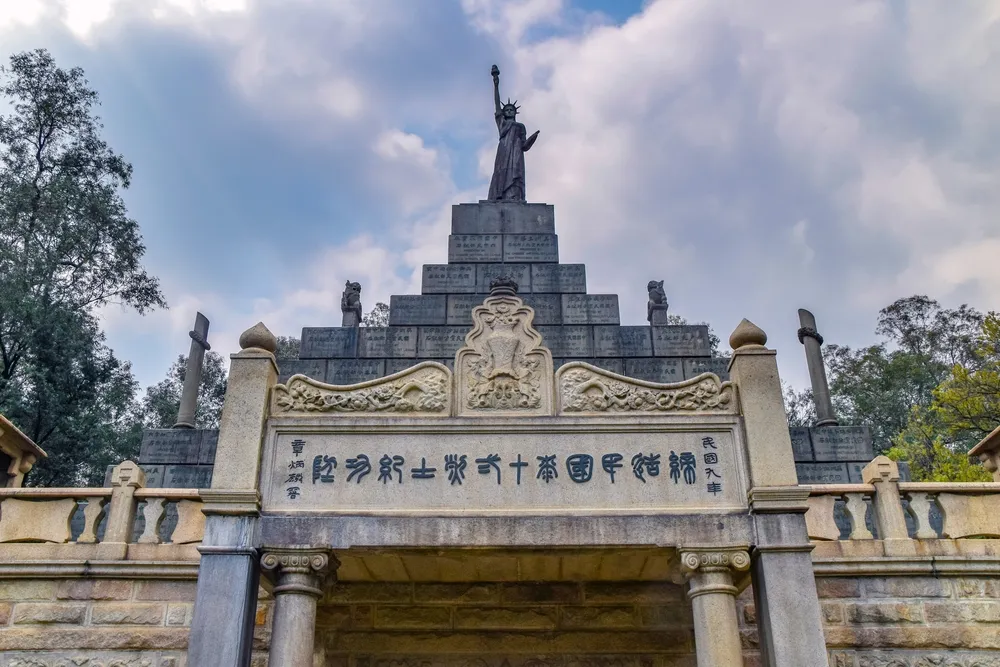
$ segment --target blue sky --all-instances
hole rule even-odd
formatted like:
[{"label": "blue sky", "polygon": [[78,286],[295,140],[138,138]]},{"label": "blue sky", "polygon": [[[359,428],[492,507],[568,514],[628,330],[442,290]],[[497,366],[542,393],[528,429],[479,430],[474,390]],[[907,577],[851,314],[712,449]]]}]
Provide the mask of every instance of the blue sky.
[{"label": "blue sky", "polygon": [[146,385],[162,378],[174,355],[187,351],[187,333],[199,308],[211,318],[214,349],[231,353],[242,330],[262,319],[275,333],[297,335],[303,326],[339,325],[339,295],[345,279],[362,281],[366,308],[394,293],[418,293],[421,263],[446,261],[450,204],[484,197],[495,145],[489,66],[498,63],[503,95],[520,100],[523,123],[542,132],[527,161],[527,198],[555,204],[562,261],[587,263],[590,292],[620,294],[623,323],[643,323],[647,280],[664,278],[672,309],[694,321],[708,321],[724,339],[743,316],[763,327],[778,351],[782,375],[800,388],[807,384],[795,309],[811,307],[828,342],[855,345],[871,342],[877,309],[902,296],[923,292],[947,304],[1000,310],[1000,37],[1000,0],[907,1],[743,0],[337,0],[0,0],[0,42],[6,52],[45,46],[64,67],[80,65],[101,96],[106,139],[134,164],[133,187],[124,195],[147,243],[146,267],[160,278],[171,309],[143,317],[111,307],[102,312],[110,343]]}]

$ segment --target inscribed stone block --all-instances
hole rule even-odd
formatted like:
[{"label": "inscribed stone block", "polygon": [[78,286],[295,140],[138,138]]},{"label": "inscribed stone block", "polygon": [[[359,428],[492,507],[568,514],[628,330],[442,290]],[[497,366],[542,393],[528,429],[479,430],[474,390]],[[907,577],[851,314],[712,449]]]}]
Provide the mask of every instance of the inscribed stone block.
[{"label": "inscribed stone block", "polygon": [[353,327],[333,327],[315,328],[307,327],[302,329],[299,359],[322,358],[352,358],[356,356],[357,349],[358,329]]},{"label": "inscribed stone block", "polygon": [[384,376],[385,363],[382,359],[345,359],[343,360],[331,360],[328,364],[326,383],[340,385],[350,385],[378,378]]},{"label": "inscribed stone block", "polygon": [[[847,462],[849,483],[864,483],[862,472],[863,468],[867,466],[869,462]],[[902,471],[900,468],[901,476],[901,481],[909,481],[909,479],[903,479]]]},{"label": "inscribed stone block", "polygon": [[870,461],[874,456],[872,437],[868,427],[862,426],[829,426],[810,428],[815,461]]},{"label": "inscribed stone block", "polygon": [[592,327],[586,326],[547,326],[543,325],[536,328],[543,337],[543,345],[549,348],[553,356],[568,359],[585,359],[593,357],[593,336]]},{"label": "inscribed stone block", "polygon": [[814,460],[811,441],[808,427],[794,427],[789,429],[789,433],[791,440],[793,451],[793,457],[796,462],[810,462]]},{"label": "inscribed stone block", "polygon": [[411,326],[392,326],[388,327],[362,327],[359,333],[358,357],[363,358],[411,358],[416,356],[417,342],[417,327]]},{"label": "inscribed stone block", "polygon": [[504,234],[503,239],[503,262],[558,262],[558,240],[556,234]]},{"label": "inscribed stone block", "polygon": [[472,323],[472,309],[477,306],[482,305],[486,295],[448,295],[447,300],[447,324],[471,327]]},{"label": "inscribed stone block", "polygon": [[[151,488],[163,488],[164,476],[166,466],[162,465],[140,465],[145,474],[146,487]],[[110,486],[110,477],[106,478],[105,486]]]},{"label": "inscribed stone block", "polygon": [[531,277],[532,291],[536,293],[586,293],[586,275],[585,264],[534,264],[531,268]]},{"label": "inscribed stone block", "polygon": [[448,263],[464,263],[471,262],[478,263],[499,262],[503,261],[503,237],[499,234],[451,234],[449,240]]},{"label": "inscribed stone block", "polygon": [[468,234],[509,233],[513,234],[534,233],[554,233],[554,209],[553,205],[513,202],[482,202],[452,205],[452,234]]},{"label": "inscribed stone block", "polygon": [[322,381],[326,377],[326,359],[288,359],[278,361],[279,372],[278,383],[285,383],[291,376],[299,374]]},{"label": "inscribed stone block", "polygon": [[390,326],[415,325],[444,325],[446,320],[447,297],[443,295],[391,295],[390,300]]},{"label": "inscribed stone block", "polygon": [[[210,465],[214,464],[219,434],[218,429],[203,429],[200,449],[198,463]],[[321,378],[324,376],[318,376]]]},{"label": "inscribed stone block", "polygon": [[474,293],[476,289],[476,270],[474,264],[429,264],[423,266],[421,294],[456,293]]},{"label": "inscribed stone block", "polygon": [[563,322],[567,324],[620,324],[618,295],[582,294],[562,294],[562,310]]},{"label": "inscribed stone block", "polygon": [[458,350],[464,345],[466,335],[469,331],[469,327],[461,326],[444,326],[440,327],[419,327],[417,356],[424,358],[446,358],[453,357]]},{"label": "inscribed stone block", "polygon": [[531,293],[531,265],[525,264],[478,264],[477,269],[477,293],[489,293],[490,283],[494,278],[501,276],[511,277],[518,285],[519,294]]},{"label": "inscribed stone block", "polygon": [[407,359],[385,359],[385,375],[388,376],[405,370],[419,363],[424,360],[418,359],[411,358]]},{"label": "inscribed stone block", "polygon": [[624,375],[624,360],[619,358],[593,358],[585,361],[597,367],[620,375]]},{"label": "inscribed stone block", "polygon": [[163,488],[209,488],[211,483],[213,467],[200,465],[175,465],[165,466]]},{"label": "inscribed stone block", "polygon": [[654,356],[683,357],[711,356],[707,325],[682,325],[680,326],[658,326],[652,327],[653,352]]},{"label": "inscribed stone block", "polygon": [[147,429],[142,431],[142,438],[140,452],[140,462],[144,464],[197,464],[201,443],[201,431],[197,429]]},{"label": "inscribed stone block", "polygon": [[596,357],[645,357],[652,356],[650,330],[648,326],[609,326],[594,326],[594,344]]},{"label": "inscribed stone block", "polygon": [[634,358],[625,360],[625,376],[658,383],[675,383],[683,380],[683,371],[680,359],[653,358]]},{"label": "inscribed stone block", "polygon": [[559,295],[555,294],[527,294],[522,297],[525,304],[533,308],[535,315],[533,322],[534,326],[543,325],[557,325],[562,323],[561,310],[561,300]]},{"label": "inscribed stone block", "polygon": [[717,357],[711,358],[689,358],[683,359],[683,364],[685,379],[690,379],[703,373],[710,372],[716,374],[722,381],[728,381],[730,377],[728,369],[729,359]]},{"label": "inscribed stone block", "polygon": [[795,464],[799,484],[844,484],[849,483],[849,475],[846,463],[818,463],[800,462]]}]

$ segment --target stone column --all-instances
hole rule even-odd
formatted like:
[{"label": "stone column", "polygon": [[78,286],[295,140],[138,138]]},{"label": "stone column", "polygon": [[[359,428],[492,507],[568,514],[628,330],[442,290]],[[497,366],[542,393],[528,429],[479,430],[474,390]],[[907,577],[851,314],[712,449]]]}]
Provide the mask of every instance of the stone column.
[{"label": "stone column", "polygon": [[817,331],[815,317],[809,310],[799,309],[800,327],[797,332],[798,338],[805,348],[808,369],[809,371],[817,417],[816,426],[834,426],[838,425],[831,398],[824,364],[821,349],[823,338]]},{"label": "stone column", "polygon": [[112,494],[103,538],[97,547],[98,560],[109,560],[124,559],[127,554],[128,545],[132,540],[138,504],[134,496],[136,489],[145,487],[145,473],[134,461],[127,460],[113,469],[111,478]]},{"label": "stone column", "polygon": [[[324,550],[296,550],[267,551],[261,561],[263,569],[275,583],[273,590],[275,601],[268,665],[272,667],[312,667],[314,650],[317,600],[322,596],[324,580],[328,574],[331,559]],[[333,570],[338,565],[333,558]]]},{"label": "stone column", "polygon": [[733,581],[733,571],[746,571],[750,565],[750,559],[744,547],[731,548],[681,548],[680,565],[689,583],[687,594],[692,606],[698,667],[743,667],[741,639],[739,631],[735,600],[738,590]]},{"label": "stone column", "polygon": [[191,341],[180,405],[177,420],[173,428],[195,428],[197,403],[203,367],[205,351],[212,349],[207,340],[209,321],[202,313],[197,312],[195,326],[189,333]]}]

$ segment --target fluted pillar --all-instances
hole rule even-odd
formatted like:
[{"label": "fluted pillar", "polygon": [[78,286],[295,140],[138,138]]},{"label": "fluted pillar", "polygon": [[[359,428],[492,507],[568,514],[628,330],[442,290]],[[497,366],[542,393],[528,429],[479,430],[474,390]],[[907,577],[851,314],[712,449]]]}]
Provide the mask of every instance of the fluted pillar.
[{"label": "fluted pillar", "polygon": [[733,579],[733,571],[746,571],[751,563],[745,547],[727,548],[681,549],[680,566],[688,582],[687,596],[692,606],[698,667],[743,667],[743,662],[735,599],[738,592]]},{"label": "fluted pillar", "polygon": [[[331,572],[331,559],[327,552],[320,550],[273,550],[265,553],[261,560],[262,569],[275,583],[272,593],[275,601],[268,666],[273,667],[312,667],[313,663],[317,602],[323,591],[323,582]],[[336,559],[332,559],[334,572],[338,564]]]}]

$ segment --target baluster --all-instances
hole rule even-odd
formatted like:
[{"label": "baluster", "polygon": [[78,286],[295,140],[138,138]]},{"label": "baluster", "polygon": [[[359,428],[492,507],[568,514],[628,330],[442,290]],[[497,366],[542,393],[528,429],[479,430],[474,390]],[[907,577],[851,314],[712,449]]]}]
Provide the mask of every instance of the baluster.
[{"label": "baluster", "polygon": [[84,526],[82,531],[76,542],[80,544],[90,544],[97,543],[97,528],[104,511],[104,507],[107,502],[106,498],[89,497],[83,511],[84,515]]},{"label": "baluster", "polygon": [[865,500],[865,494],[861,493],[845,493],[846,503],[846,508],[851,524],[851,533],[849,539],[855,540],[864,539],[873,539],[873,534],[867,529],[866,518],[868,505]]},{"label": "baluster", "polygon": [[143,515],[145,522],[144,531],[137,542],[147,544],[160,544],[161,540],[159,535],[159,531],[165,514],[165,509],[164,505],[167,499],[161,498],[147,498],[145,504],[143,511]]},{"label": "baluster", "polygon": [[930,514],[932,502],[927,492],[912,492],[908,494],[909,500],[910,513],[914,518],[916,524],[915,539],[935,539],[938,537],[937,532],[930,526]]}]

